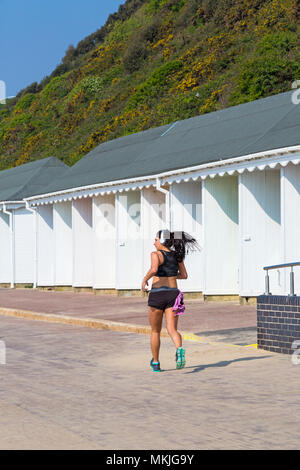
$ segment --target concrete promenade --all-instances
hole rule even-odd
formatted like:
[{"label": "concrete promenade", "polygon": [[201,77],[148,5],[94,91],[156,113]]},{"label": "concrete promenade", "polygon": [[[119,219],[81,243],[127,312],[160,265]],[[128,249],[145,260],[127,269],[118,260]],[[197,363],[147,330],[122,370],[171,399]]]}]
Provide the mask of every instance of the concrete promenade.
[{"label": "concrete promenade", "polygon": [[[150,332],[147,309],[147,297],[120,297],[112,295],[96,295],[92,293],[49,291],[41,291],[33,289],[0,289],[0,314],[4,313],[3,308],[10,309],[5,313],[12,313],[10,310],[14,310],[20,315],[23,311],[23,316],[27,318],[36,318],[61,322],[68,321],[69,324],[99,327],[104,326],[118,330],[148,333]],[[179,330],[186,332],[190,332],[204,338],[209,338],[214,341],[223,341],[246,345],[256,343],[256,307],[252,305],[241,305],[237,302],[205,302],[199,299],[185,299],[186,311],[179,319]],[[29,312],[34,312],[42,315],[33,317]],[[95,320],[94,324],[88,320]],[[123,324],[123,329],[119,324]]]},{"label": "concrete promenade", "polygon": [[[62,324],[0,315],[1,338],[6,348],[6,364],[0,364],[0,449],[158,449],[298,449],[300,426],[298,418],[300,412],[299,381],[300,365],[293,364],[291,356],[273,353],[238,344],[247,342],[255,325],[255,307],[235,304],[206,304],[189,299],[185,318],[181,318],[183,329],[201,334],[203,342],[185,341],[187,364],[183,370],[175,370],[175,349],[169,338],[162,337],[161,356],[162,373],[153,373],[149,366],[151,356],[148,335]],[[30,309],[47,314],[81,316],[85,313],[89,316],[100,315],[99,319],[117,319],[118,323],[130,321],[147,324],[145,298],[98,297],[92,294],[42,292],[29,290],[0,291],[0,307]]]}]

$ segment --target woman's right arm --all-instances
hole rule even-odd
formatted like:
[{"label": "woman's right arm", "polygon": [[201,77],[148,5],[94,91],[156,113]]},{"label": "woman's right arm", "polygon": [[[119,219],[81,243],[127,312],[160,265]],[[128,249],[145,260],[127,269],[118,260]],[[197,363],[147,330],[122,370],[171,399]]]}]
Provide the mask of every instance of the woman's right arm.
[{"label": "woman's right arm", "polygon": [[179,273],[176,278],[179,279],[187,279],[188,277],[188,275],[183,261],[181,262],[179,262],[178,265]]},{"label": "woman's right arm", "polygon": [[151,266],[144,278],[142,282],[142,286],[141,288],[143,292],[147,292],[146,286],[147,287],[148,285],[148,280],[155,275],[158,269],[159,265],[159,260],[157,252],[152,252],[151,255]]}]

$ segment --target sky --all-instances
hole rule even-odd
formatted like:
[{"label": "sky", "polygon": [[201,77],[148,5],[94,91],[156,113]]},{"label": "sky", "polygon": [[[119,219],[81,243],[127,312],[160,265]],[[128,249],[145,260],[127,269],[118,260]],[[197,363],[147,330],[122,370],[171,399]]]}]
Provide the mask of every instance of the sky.
[{"label": "sky", "polygon": [[40,82],[45,76],[49,75],[61,61],[71,43],[75,47],[80,41],[104,25],[109,14],[117,11],[120,4],[124,4],[126,0],[0,0],[0,82],[5,81],[6,97],[14,96],[22,89],[34,82]]}]

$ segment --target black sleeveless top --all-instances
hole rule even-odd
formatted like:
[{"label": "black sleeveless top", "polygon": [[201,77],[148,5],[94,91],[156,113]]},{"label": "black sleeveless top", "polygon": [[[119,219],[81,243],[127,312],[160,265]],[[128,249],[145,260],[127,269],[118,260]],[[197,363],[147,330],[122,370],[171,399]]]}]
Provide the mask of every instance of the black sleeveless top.
[{"label": "black sleeveless top", "polygon": [[162,252],[163,254],[164,260],[162,264],[159,267],[155,275],[161,277],[167,277],[176,276],[178,273],[178,261],[177,261],[175,252],[173,251],[157,250]]}]

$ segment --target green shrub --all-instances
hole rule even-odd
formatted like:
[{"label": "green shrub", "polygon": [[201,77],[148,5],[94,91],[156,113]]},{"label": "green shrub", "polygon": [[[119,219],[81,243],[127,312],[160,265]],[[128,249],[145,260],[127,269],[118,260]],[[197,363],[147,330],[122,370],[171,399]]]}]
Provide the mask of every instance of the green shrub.
[{"label": "green shrub", "polygon": [[21,127],[26,125],[27,124],[31,121],[31,116],[27,113],[23,113],[11,118],[7,126],[7,129],[12,129],[19,126]]},{"label": "green shrub", "polygon": [[174,12],[179,12],[183,7],[186,3],[186,0],[169,0],[169,8]]},{"label": "green shrub", "polygon": [[161,18],[158,16],[156,16],[152,18],[151,22],[146,25],[139,30],[136,36],[132,38],[132,42],[135,41],[135,44],[142,42],[147,42],[151,43],[155,42],[159,33],[159,30],[161,26]]},{"label": "green shrub", "polygon": [[73,64],[74,61],[76,57],[75,47],[71,44],[68,48],[66,52],[64,58],[63,56],[62,63],[65,64]]},{"label": "green shrub", "polygon": [[149,2],[147,6],[147,11],[152,14],[157,12],[168,0],[149,0]]},{"label": "green shrub", "polygon": [[97,76],[92,75],[84,77],[79,83],[78,82],[70,92],[64,101],[65,106],[67,106],[71,103],[75,96],[82,92],[84,92],[79,101],[86,101],[102,93],[104,89],[103,79]]},{"label": "green shrub", "polygon": [[267,95],[283,92],[295,80],[299,78],[300,74],[300,63],[296,61],[286,59],[279,56],[272,56],[267,58],[265,57],[251,59],[245,62],[241,67],[237,82],[237,88],[232,94],[229,101],[229,105],[233,105],[258,99]]},{"label": "green shrub", "polygon": [[[242,20],[247,20],[250,15],[248,11],[247,2],[240,0],[204,0],[204,8],[208,13],[208,17],[213,16],[213,20],[216,26],[225,26],[229,28],[233,26],[238,22]],[[251,4],[252,16],[257,15],[257,11],[267,3],[272,3],[265,0],[252,0],[248,4]]]},{"label": "green shrub", "polygon": [[19,91],[16,96],[18,98],[20,98],[26,94],[31,93],[37,93],[40,91],[39,86],[37,82],[33,82],[24,89]]},{"label": "green shrub", "polygon": [[183,6],[185,5],[186,1],[187,0],[150,0],[146,8],[148,12],[153,14],[157,12],[164,7],[168,10],[171,11],[176,12],[180,11]]},{"label": "green shrub", "polygon": [[111,83],[113,79],[122,77],[122,76],[124,72],[124,68],[122,64],[121,65],[117,65],[110,69],[105,73],[101,79],[102,81],[103,87],[109,86]]},{"label": "green shrub", "polygon": [[137,42],[138,43],[132,43],[127,49],[124,55],[123,60],[124,68],[127,72],[132,73],[139,69],[141,66],[144,60],[147,56],[147,50],[145,44]]},{"label": "green shrub", "polygon": [[0,121],[8,116],[8,109],[6,107],[0,106]]},{"label": "green shrub", "polygon": [[112,41],[119,43],[119,42],[123,42],[131,35],[133,31],[137,30],[141,26],[139,22],[135,17],[132,17],[124,21],[118,20],[115,22],[112,30],[108,35],[105,41],[107,43],[114,42]]},{"label": "green shrub", "polygon": [[287,54],[291,50],[297,47],[297,35],[291,32],[281,31],[277,31],[279,32],[270,33],[264,36],[258,43],[255,50],[255,55],[259,56],[272,53],[279,54]]},{"label": "green shrub", "polygon": [[156,97],[162,94],[165,90],[169,77],[175,72],[179,70],[183,67],[183,63],[179,60],[175,60],[163,65],[156,69],[148,79],[143,83],[139,86],[135,94],[130,98],[129,103],[130,106],[137,106],[143,103],[148,100]]},{"label": "green shrub", "polygon": [[294,59],[289,53],[297,48],[297,35],[289,31],[278,31],[276,32],[268,33],[259,40],[250,59],[245,59],[241,64],[239,74],[237,80],[237,87],[232,94],[230,98],[230,104],[232,105],[257,99],[270,94],[280,93],[295,80],[299,78],[300,74],[300,66],[299,61]]},{"label": "green shrub", "polygon": [[85,92],[86,96],[91,97],[102,92],[104,88],[103,81],[100,77],[96,76],[87,76],[80,81],[79,87]]},{"label": "green shrub", "polygon": [[190,93],[183,94],[183,93],[173,97],[173,99],[164,106],[165,115],[170,121],[168,122],[173,122],[180,119],[185,119],[198,114],[199,107],[200,101],[195,92],[188,92]]},{"label": "green shrub", "polygon": [[41,93],[41,96],[46,99],[53,99],[62,98],[66,95],[68,94],[68,85],[66,77],[66,74],[65,74],[58,77],[56,77],[52,78],[50,82],[45,86]]},{"label": "green shrub", "polygon": [[37,97],[35,94],[31,93],[26,93],[28,94],[23,95],[18,101],[15,107],[15,110],[26,110]]}]

